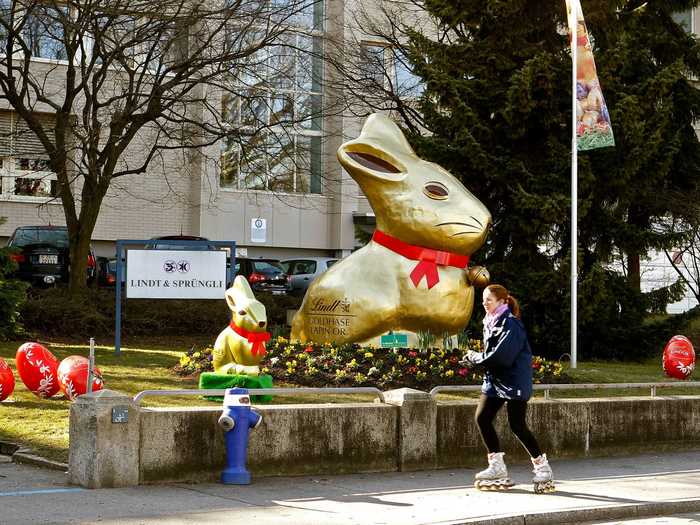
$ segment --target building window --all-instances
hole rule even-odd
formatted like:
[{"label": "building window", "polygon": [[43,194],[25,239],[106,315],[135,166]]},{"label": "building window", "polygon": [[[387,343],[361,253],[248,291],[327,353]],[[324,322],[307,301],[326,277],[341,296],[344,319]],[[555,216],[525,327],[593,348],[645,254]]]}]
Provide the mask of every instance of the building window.
[{"label": "building window", "polygon": [[[322,36],[323,2],[309,2],[294,11],[291,15],[284,2],[279,1],[271,7],[270,16],[281,13],[295,26],[294,30],[282,34],[275,45],[262,49],[249,58],[245,72],[232,79],[237,95],[225,95],[222,100],[222,115],[233,134],[221,143],[220,171],[220,187],[229,189],[244,190],[248,189],[296,193],[321,193],[322,140]],[[255,41],[258,35],[249,30],[242,36],[234,31],[227,35],[228,45],[240,45],[244,41]]]},{"label": "building window", "polygon": [[67,60],[67,53],[64,43],[64,26],[65,18],[69,16],[67,8],[58,8],[38,3],[32,6],[26,17],[22,36],[30,50],[33,57],[37,57],[58,60]]},{"label": "building window", "polygon": [[50,169],[46,160],[23,157],[0,157],[0,198],[7,200],[20,197],[54,198],[58,196],[56,175]]},{"label": "building window", "polygon": [[369,43],[363,43],[361,46],[361,72],[365,80],[377,86],[386,87],[388,70],[386,57],[388,48],[387,46]]},{"label": "building window", "polygon": [[[47,199],[58,197],[58,187],[55,173],[51,169],[43,146],[36,135],[28,127],[26,123],[13,112],[9,111],[0,111],[0,200]],[[53,129],[53,115],[38,115],[42,126],[47,129]]]},{"label": "building window", "polygon": [[392,56],[394,79],[394,88],[400,97],[405,98],[417,98],[421,96],[425,87],[422,78],[418,76],[413,72],[412,67],[406,56],[399,49],[392,49]]},{"label": "building window", "polygon": [[368,89],[379,87],[393,93],[402,98],[417,98],[422,95],[424,88],[423,80],[413,73],[409,60],[401,50],[381,43],[370,43],[366,42],[361,44],[360,69],[362,76],[361,82],[366,83]]},{"label": "building window", "polygon": [[677,12],[672,14],[672,18],[688,33],[692,33],[693,31],[692,19],[693,19],[692,13],[692,9],[688,9],[683,11]]}]

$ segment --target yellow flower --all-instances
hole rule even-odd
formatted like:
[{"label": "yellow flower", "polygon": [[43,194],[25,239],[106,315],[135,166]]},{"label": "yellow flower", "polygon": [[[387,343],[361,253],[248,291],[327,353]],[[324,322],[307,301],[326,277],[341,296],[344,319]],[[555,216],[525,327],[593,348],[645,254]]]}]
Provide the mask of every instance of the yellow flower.
[{"label": "yellow flower", "polygon": [[374,354],[371,352],[365,352],[364,355],[364,357],[369,359],[370,358],[374,357]]},{"label": "yellow flower", "polygon": [[444,375],[446,376],[444,377],[452,377],[454,375],[454,371],[452,370],[447,370]]},{"label": "yellow flower", "polygon": [[284,338],[285,337],[280,336],[278,336],[276,340],[278,344],[279,343],[284,343],[288,341]]},{"label": "yellow flower", "polygon": [[200,358],[201,357],[201,353],[198,351],[194,353],[193,353],[192,357],[196,359]]},{"label": "yellow flower", "polygon": [[190,357],[186,355],[183,355],[180,359],[180,365],[184,367],[191,363],[190,362]]}]

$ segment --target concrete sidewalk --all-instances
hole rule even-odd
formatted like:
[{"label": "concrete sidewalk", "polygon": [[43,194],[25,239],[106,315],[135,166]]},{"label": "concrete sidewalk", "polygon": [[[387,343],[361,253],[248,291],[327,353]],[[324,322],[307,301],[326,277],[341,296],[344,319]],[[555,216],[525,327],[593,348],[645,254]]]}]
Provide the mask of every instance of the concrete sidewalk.
[{"label": "concrete sidewalk", "polygon": [[507,492],[478,492],[470,485],[476,470],[458,469],[425,472],[277,478],[257,478],[248,486],[226,486],[219,484],[175,484],[122,489],[87,490],[67,485],[65,474],[23,465],[0,463],[0,523],[7,525],[35,523],[170,524],[210,524],[233,523],[320,525],[369,524],[399,524],[403,525],[481,523],[500,524],[575,523],[694,512],[700,510],[700,456],[699,452],[610,458],[552,461],[557,483],[557,493],[536,496],[532,493],[531,474],[527,465],[514,465],[510,473],[518,485]]}]

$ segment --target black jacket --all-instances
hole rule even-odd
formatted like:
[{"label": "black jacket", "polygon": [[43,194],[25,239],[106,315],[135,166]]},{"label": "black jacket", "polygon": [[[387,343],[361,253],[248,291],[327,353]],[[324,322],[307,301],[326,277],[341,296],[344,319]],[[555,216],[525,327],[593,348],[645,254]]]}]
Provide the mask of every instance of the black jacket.
[{"label": "black jacket", "polygon": [[532,394],[533,373],[532,368],[532,354],[525,329],[521,321],[508,310],[496,322],[490,332],[484,326],[484,352],[472,356],[472,360],[475,365],[483,365],[486,369],[483,382],[482,392],[489,397],[518,400],[528,400]]}]

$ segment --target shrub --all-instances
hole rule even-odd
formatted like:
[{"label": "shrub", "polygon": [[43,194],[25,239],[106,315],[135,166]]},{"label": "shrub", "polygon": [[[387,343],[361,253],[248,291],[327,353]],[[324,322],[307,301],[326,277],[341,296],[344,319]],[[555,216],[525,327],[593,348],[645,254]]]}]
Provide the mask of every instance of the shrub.
[{"label": "shrub", "polygon": [[[433,348],[425,352],[413,348],[385,349],[349,344],[344,345],[291,343],[280,337],[268,344],[268,353],[260,365],[262,372],[271,374],[274,379],[305,386],[376,386],[383,389],[409,387],[426,390],[438,385],[480,384],[483,377],[478,370],[471,370],[459,364],[463,352],[458,349],[445,350]],[[180,363],[175,368],[176,373],[184,376],[212,370],[211,357],[212,348],[202,349],[192,349],[181,356]],[[539,383],[561,383],[570,381],[559,364],[536,356],[533,360],[534,382]],[[478,351],[481,347],[481,340],[470,340],[470,346]]]},{"label": "shrub", "polygon": [[[22,320],[27,330],[38,334],[69,339],[84,339],[88,337],[110,337],[114,335],[116,306],[114,289],[89,289],[84,296],[70,297],[66,288],[59,286],[54,288],[33,290],[20,311]],[[224,300],[164,300],[131,299],[122,301],[122,333],[126,336],[186,336],[211,334],[212,342],[230,320],[230,311]],[[274,327],[286,324],[286,310],[297,308],[301,300],[293,297],[258,294],[258,298],[266,307],[270,330],[280,331]]]},{"label": "shrub", "polygon": [[17,265],[10,257],[10,249],[6,248],[0,248],[0,340],[5,340],[19,336],[23,333],[23,329],[20,323],[20,317],[19,310],[26,299],[26,290],[28,285],[24,282],[8,277],[17,270]]}]

